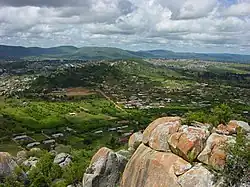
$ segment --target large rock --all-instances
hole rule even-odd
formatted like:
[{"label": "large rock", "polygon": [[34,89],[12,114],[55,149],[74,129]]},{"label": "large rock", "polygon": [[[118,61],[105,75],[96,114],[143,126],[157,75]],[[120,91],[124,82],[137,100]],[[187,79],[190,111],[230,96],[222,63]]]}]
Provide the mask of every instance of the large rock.
[{"label": "large rock", "polygon": [[71,157],[69,154],[65,153],[61,153],[57,155],[56,156],[54,159],[54,163],[59,165],[61,168],[62,166],[62,168],[67,166],[72,162]]},{"label": "large rock", "polygon": [[173,153],[169,153],[156,151],[148,147],[143,144],[141,144],[136,151],[127,164],[123,174],[121,183],[120,187],[181,187],[178,183],[178,176],[184,173],[191,168],[191,164],[181,158]]},{"label": "large rock", "polygon": [[200,128],[207,130],[211,129],[212,127],[212,125],[207,123],[202,123],[195,121],[191,123],[191,127],[192,126]]},{"label": "large rock", "polygon": [[141,132],[137,132],[133,134],[132,134],[129,139],[128,143],[129,151],[134,152],[138,147],[141,143],[142,142],[143,134]]},{"label": "large rock", "polygon": [[216,169],[220,169],[224,167],[226,159],[225,147],[226,143],[228,140],[228,136],[216,134],[217,133],[212,133],[209,137],[207,141],[206,140],[206,145],[203,151],[199,154],[198,159],[199,161],[203,163],[211,166]]},{"label": "large rock", "polygon": [[116,152],[119,156],[120,155],[124,156],[127,160],[132,156],[131,151],[125,150],[120,150]]},{"label": "large rock", "polygon": [[87,169],[84,175],[83,180],[83,186],[86,187],[117,187],[120,181],[121,174],[123,171],[127,162],[127,159],[123,156],[118,154],[107,148],[103,147],[93,156],[90,165]]},{"label": "large rock", "polygon": [[182,187],[212,187],[216,186],[213,181],[214,177],[214,175],[204,167],[200,164],[198,164],[188,171],[182,175],[178,178],[178,182],[181,186]]},{"label": "large rock", "polygon": [[245,131],[250,132],[250,127],[248,123],[243,121],[231,120],[228,124],[228,126],[233,126],[231,127],[237,126],[235,127],[240,127],[245,130]]},{"label": "large rock", "polygon": [[223,124],[221,124],[216,127],[218,128],[214,128],[213,131],[214,132],[219,133],[217,134],[221,134],[228,135],[234,133],[232,129],[229,133],[229,130],[227,126]]},{"label": "large rock", "polygon": [[81,183],[79,183],[75,184],[67,185],[67,187],[83,187]]},{"label": "large rock", "polygon": [[36,157],[30,157],[30,158],[26,160],[21,164],[24,166],[29,168],[34,167],[35,167],[39,159]]},{"label": "large rock", "polygon": [[20,151],[18,152],[16,157],[16,161],[18,165],[22,164],[28,157],[27,151],[21,150],[23,151]]},{"label": "large rock", "polygon": [[181,119],[178,117],[165,117],[157,119],[150,124],[146,129],[143,134],[143,143],[150,146],[152,149],[160,151],[169,151],[168,139],[173,133],[177,132],[181,124]]},{"label": "large rock", "polygon": [[[237,132],[237,128],[241,127],[242,126],[243,128],[243,129],[247,130],[246,125],[248,125],[247,123],[240,121],[232,121],[227,125],[225,125],[221,124],[216,127],[218,128],[214,128],[213,131],[219,134],[229,135],[236,134]],[[242,125],[243,124],[245,123],[245,125]]]},{"label": "large rock", "polygon": [[191,162],[194,161],[199,154],[203,149],[205,146],[205,142],[208,136],[209,136],[209,132],[207,130],[200,128],[189,126],[182,126],[179,130],[179,131],[171,135],[171,136],[168,141],[169,144],[172,151],[173,152],[178,155]]},{"label": "large rock", "polygon": [[[4,181],[4,178],[9,176],[13,174],[14,173],[16,168],[18,168],[18,166],[16,162],[15,162],[13,158],[9,153],[5,152],[0,152],[0,183],[3,179]],[[22,170],[20,174],[23,179],[26,179],[27,177],[23,171]]]}]

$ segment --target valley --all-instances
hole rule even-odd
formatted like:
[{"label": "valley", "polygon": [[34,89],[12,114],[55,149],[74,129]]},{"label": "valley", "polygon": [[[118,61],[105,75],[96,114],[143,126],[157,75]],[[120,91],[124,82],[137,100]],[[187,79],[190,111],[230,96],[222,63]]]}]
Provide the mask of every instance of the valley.
[{"label": "valley", "polygon": [[[9,124],[2,123],[1,128],[1,134],[6,136],[1,139],[1,143],[8,146],[2,146],[1,151],[7,151],[16,152],[21,149],[28,149],[34,147],[38,147],[49,150],[59,144],[69,145],[75,148],[95,147],[108,144],[114,141],[112,146],[117,147],[123,146],[132,132],[143,130],[150,121],[161,116],[186,116],[186,113],[204,111],[209,114],[213,108],[223,103],[232,108],[234,115],[245,120],[249,120],[250,84],[249,64],[222,63],[216,62],[205,62],[193,60],[161,60],[150,59],[146,60],[77,61],[55,62],[16,62],[18,66],[13,62],[9,64],[2,63],[1,90],[1,122],[7,120]],[[14,141],[15,137],[24,135],[28,136],[20,141]],[[35,65],[47,63],[46,66]]]},{"label": "valley", "polygon": [[[220,124],[225,124],[232,119],[250,121],[250,64],[216,62],[195,60],[141,59],[124,59],[122,60],[97,60],[85,61],[81,60],[11,61],[12,62],[1,60],[0,65],[1,72],[0,81],[0,152],[7,152],[18,157],[23,152],[34,157],[30,157],[32,163],[37,163],[40,169],[34,171],[28,167],[21,165],[22,169],[27,172],[36,173],[29,176],[32,183],[39,185],[42,176],[35,174],[45,169],[47,163],[53,163],[52,154],[69,154],[71,159],[69,165],[65,168],[59,169],[57,178],[61,178],[64,184],[74,184],[81,183],[83,174],[95,152],[105,146],[116,151],[128,149],[128,142],[134,133],[144,131],[150,122],[163,116],[182,117],[183,125],[191,125],[195,121],[203,123],[209,123],[211,127],[216,127]],[[43,151],[34,153],[37,149]]]}]

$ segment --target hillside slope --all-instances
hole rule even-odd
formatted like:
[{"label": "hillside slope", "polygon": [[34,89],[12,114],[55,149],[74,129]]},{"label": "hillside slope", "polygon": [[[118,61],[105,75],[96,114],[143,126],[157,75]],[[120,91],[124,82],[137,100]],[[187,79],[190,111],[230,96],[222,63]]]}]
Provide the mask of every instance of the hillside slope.
[{"label": "hillside slope", "polygon": [[215,54],[209,53],[211,54],[195,53],[179,53],[171,51],[165,50],[134,51],[124,50],[123,49],[107,47],[85,47],[79,48],[72,46],[63,46],[48,48],[30,47],[28,48],[20,46],[12,46],[0,45],[0,59],[21,59],[23,58],[31,60],[34,59],[81,59],[85,60],[108,59],[118,59],[141,58],[155,58],[178,59],[194,59],[232,62],[249,63],[250,61],[250,55],[228,54]]}]

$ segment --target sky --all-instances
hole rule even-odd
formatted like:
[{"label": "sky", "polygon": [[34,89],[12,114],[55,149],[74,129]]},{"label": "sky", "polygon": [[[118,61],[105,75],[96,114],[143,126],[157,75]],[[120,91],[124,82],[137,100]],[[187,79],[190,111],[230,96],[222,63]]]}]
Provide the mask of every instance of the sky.
[{"label": "sky", "polygon": [[13,45],[48,47],[63,45],[72,45],[77,47],[90,46],[94,46],[117,47],[132,50],[162,49],[186,52],[200,52],[233,53],[250,54],[250,0],[0,0],[0,44]]}]

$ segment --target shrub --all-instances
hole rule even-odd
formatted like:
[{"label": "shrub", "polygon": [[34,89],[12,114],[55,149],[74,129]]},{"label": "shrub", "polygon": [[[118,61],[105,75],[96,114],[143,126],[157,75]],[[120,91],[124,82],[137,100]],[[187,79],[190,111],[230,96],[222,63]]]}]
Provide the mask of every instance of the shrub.
[{"label": "shrub", "polygon": [[70,166],[69,166],[64,169],[63,176],[67,184],[75,184],[81,181],[84,173],[90,162],[91,155],[93,155],[93,153],[85,150],[74,150],[70,153],[72,154],[73,161]]},{"label": "shrub", "polygon": [[212,126],[216,126],[220,124],[221,123],[226,124],[229,120],[234,118],[235,117],[232,110],[229,106],[225,104],[222,104],[213,108],[209,111],[204,111],[190,112],[185,115],[186,118],[185,123],[189,125],[191,122],[196,121],[204,123],[210,123],[214,125]]},{"label": "shrub", "polygon": [[227,158],[225,167],[223,171],[222,170],[222,175],[224,179],[224,184],[222,184],[226,187],[231,186],[240,186],[240,184],[248,183],[249,185],[250,181],[250,146],[249,141],[246,137],[242,129],[238,129],[236,140],[236,143],[228,146],[228,156]]},{"label": "shrub", "polygon": [[62,174],[62,170],[59,165],[54,164],[53,161],[53,157],[51,154],[47,153],[45,155],[41,157],[39,161],[36,165],[36,167],[32,169],[29,175],[29,176],[31,183],[31,187],[43,186],[46,187],[51,185],[53,181],[54,180],[60,178]]},{"label": "shrub", "polygon": [[23,175],[20,173],[22,172],[20,168],[17,167],[12,175],[9,176],[5,178],[4,183],[2,186],[0,183],[0,187],[22,187],[26,186],[24,184],[24,179],[21,177],[19,176]]}]

